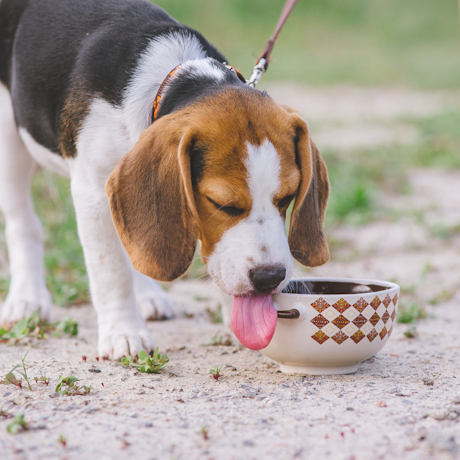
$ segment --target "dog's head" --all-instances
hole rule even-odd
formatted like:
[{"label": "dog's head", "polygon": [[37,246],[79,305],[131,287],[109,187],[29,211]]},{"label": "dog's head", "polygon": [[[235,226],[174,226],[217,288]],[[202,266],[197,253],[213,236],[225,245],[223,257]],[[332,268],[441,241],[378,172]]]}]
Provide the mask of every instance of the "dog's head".
[{"label": "dog's head", "polygon": [[[330,258],[323,230],[323,222],[329,190],[327,170],[318,150],[310,138],[307,125],[294,110],[278,105],[264,93],[247,88],[230,88],[210,95],[186,107],[160,118],[144,131],[135,146],[120,162],[110,176],[106,186],[115,226],[135,268],[154,279],[167,281],[175,279],[185,272],[194,257],[197,241],[201,240],[201,255],[216,283],[228,294],[242,296],[273,293],[285,287],[292,274],[292,256],[304,265],[315,266],[325,263]],[[285,232],[286,211],[294,199],[288,238]]]}]

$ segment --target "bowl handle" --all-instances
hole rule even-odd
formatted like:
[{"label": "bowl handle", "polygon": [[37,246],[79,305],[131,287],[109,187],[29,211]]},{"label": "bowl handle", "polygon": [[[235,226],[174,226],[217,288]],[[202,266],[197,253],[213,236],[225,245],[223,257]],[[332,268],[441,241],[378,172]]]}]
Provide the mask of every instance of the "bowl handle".
[{"label": "bowl handle", "polygon": [[278,318],[287,319],[298,319],[300,316],[300,312],[296,309],[290,309],[292,310],[278,311]]},{"label": "bowl handle", "polygon": [[275,307],[278,311],[278,318],[282,319],[301,320],[299,321],[306,319],[307,315],[307,309],[305,305],[299,302],[297,302],[292,305],[293,308],[289,310],[280,310],[279,304],[275,303]]}]

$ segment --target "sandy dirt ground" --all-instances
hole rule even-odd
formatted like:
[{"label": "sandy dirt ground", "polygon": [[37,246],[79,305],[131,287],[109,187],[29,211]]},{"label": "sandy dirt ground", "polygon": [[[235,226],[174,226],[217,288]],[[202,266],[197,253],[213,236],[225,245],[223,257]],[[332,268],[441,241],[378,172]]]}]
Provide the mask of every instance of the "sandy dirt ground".
[{"label": "sandy dirt ground", "polygon": [[[30,376],[48,375],[51,385],[37,384],[32,392],[0,383],[0,409],[10,414],[23,413],[30,426],[28,431],[12,436],[5,429],[11,418],[0,420],[0,459],[21,459],[294,459],[331,458],[339,460],[390,459],[460,459],[460,240],[459,236],[444,240],[433,236],[428,223],[458,224],[460,204],[460,172],[417,170],[410,175],[412,193],[404,196],[388,196],[386,202],[399,211],[400,218],[393,221],[379,221],[359,227],[339,227],[328,236],[335,241],[332,260],[325,266],[303,272],[298,268],[297,275],[356,277],[398,280],[403,286],[417,286],[417,295],[429,316],[417,323],[418,336],[410,339],[404,335],[408,325],[398,324],[387,346],[376,356],[362,363],[356,374],[343,376],[282,375],[277,364],[260,354],[237,346],[207,345],[213,337],[225,334],[224,325],[210,323],[206,308],[216,309],[220,301],[220,293],[211,281],[177,281],[170,284],[169,292],[176,302],[178,316],[173,320],[148,324],[160,348],[170,357],[170,365],[159,375],[148,375],[107,362],[96,361],[97,341],[96,316],[91,306],[53,310],[54,320],[69,316],[79,322],[80,332],[76,338],[50,338],[29,353]],[[60,374],[74,374],[93,389],[88,396],[56,396],[53,391]],[[0,345],[0,379],[20,360],[31,344],[23,343],[15,346]],[[443,95],[404,93],[411,105],[418,104],[429,113],[446,103]],[[327,106],[329,94],[308,90],[318,106]],[[217,381],[208,374],[209,368],[223,363],[221,380]],[[295,96],[285,88],[273,88],[280,101]],[[416,210],[426,214],[423,222],[413,217]],[[427,302],[444,292],[436,306]],[[394,105],[400,104],[402,96],[396,92]],[[58,440],[61,435],[67,440],[65,448]],[[354,134],[350,131],[347,135],[352,146]],[[366,100],[366,94],[358,93],[358,100]]]}]

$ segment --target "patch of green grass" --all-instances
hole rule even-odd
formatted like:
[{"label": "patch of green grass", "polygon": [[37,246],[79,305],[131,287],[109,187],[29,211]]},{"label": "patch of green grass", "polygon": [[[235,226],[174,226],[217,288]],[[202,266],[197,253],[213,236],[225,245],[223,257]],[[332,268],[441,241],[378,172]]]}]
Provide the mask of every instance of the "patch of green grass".
[{"label": "patch of green grass", "polygon": [[397,323],[410,324],[415,323],[415,321],[419,319],[423,319],[427,317],[427,313],[425,309],[415,302],[407,304],[402,301],[401,300],[398,308],[397,319]]},{"label": "patch of green grass", "polygon": [[[460,28],[458,22],[458,5],[456,0],[406,0],[402,2],[398,0],[309,0],[298,3],[280,35],[272,55],[273,61],[263,82],[288,80],[311,84],[323,84],[349,83],[361,85],[393,85],[398,84],[428,88],[457,88],[460,80]],[[277,22],[285,0],[231,0],[152,0],[181,22],[198,30],[227,56],[231,64],[243,71],[247,79],[257,56],[261,53]]]},{"label": "patch of green grass", "polygon": [[[460,112],[448,112],[421,119],[404,120],[405,123],[411,123],[419,130],[420,140],[415,145],[397,145],[388,147],[368,148],[359,148],[349,151],[332,151],[325,148],[322,153],[328,168],[331,185],[331,192],[326,215],[326,225],[330,226],[338,223],[363,224],[377,217],[387,217],[391,210],[385,208],[382,198],[383,193],[403,194],[409,191],[408,175],[413,168],[433,168],[456,169],[460,167]],[[447,239],[459,233],[459,224],[450,227],[436,226],[430,229],[434,236]]]},{"label": "patch of green grass", "polygon": [[70,183],[68,179],[57,176],[46,170],[41,170],[33,177],[32,188],[36,211],[43,225],[45,240],[45,253],[46,281],[51,293],[54,303],[61,306],[84,303],[89,301],[89,291],[88,282],[82,249],[79,240],[77,232],[76,218],[70,193]]}]

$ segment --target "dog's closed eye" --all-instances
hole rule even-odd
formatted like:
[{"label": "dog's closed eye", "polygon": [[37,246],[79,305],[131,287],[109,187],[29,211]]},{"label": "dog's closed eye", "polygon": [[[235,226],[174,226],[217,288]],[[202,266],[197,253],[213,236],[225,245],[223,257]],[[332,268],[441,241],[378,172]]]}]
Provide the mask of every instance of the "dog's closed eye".
[{"label": "dog's closed eye", "polygon": [[239,216],[243,214],[245,212],[244,209],[237,208],[233,206],[229,206],[221,205],[212,200],[211,198],[207,197],[208,201],[212,203],[217,209],[231,216]]},{"label": "dog's closed eye", "polygon": [[278,206],[279,209],[283,209],[289,205],[294,197],[296,196],[294,195],[287,195],[279,201],[277,206]]}]

